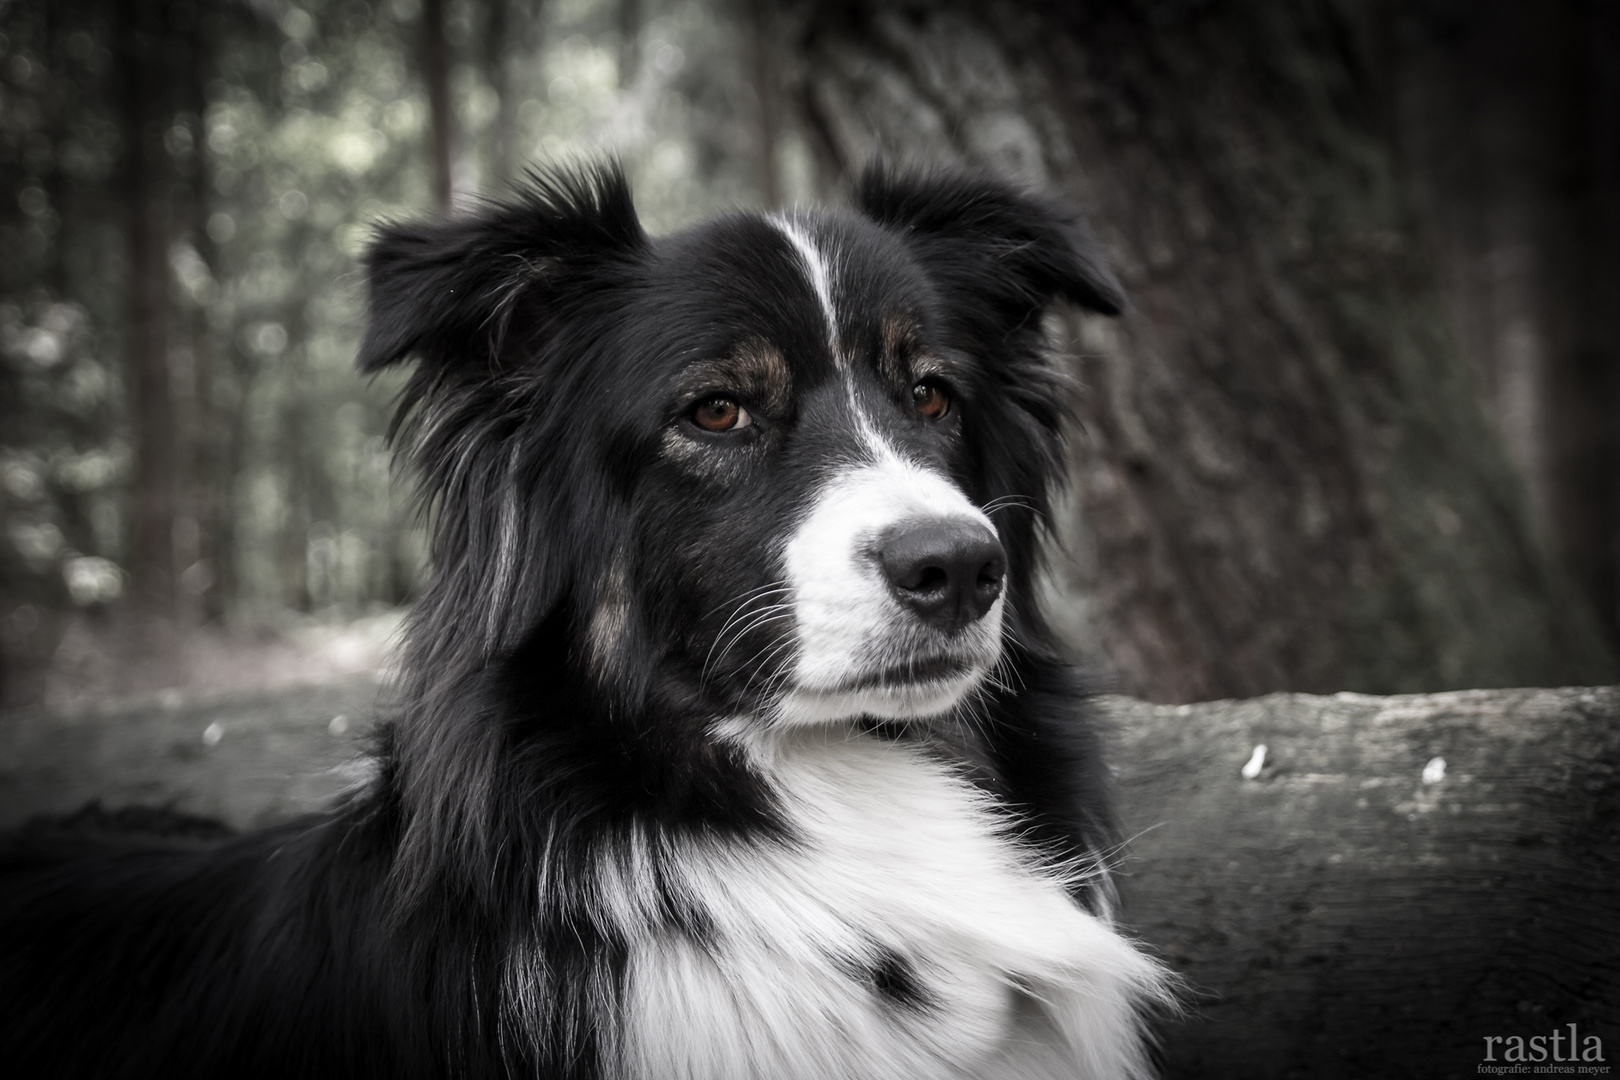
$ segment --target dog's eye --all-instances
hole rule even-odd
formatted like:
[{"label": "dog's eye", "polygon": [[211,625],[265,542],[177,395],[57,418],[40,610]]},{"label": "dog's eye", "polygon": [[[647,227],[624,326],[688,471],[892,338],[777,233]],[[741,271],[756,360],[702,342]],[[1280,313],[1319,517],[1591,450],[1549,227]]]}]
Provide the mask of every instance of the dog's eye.
[{"label": "dog's eye", "polygon": [[914,406],[919,413],[931,420],[939,420],[948,413],[951,403],[948,395],[943,388],[932,382],[925,381],[917,384],[911,389]]},{"label": "dog's eye", "polygon": [[712,432],[721,432],[750,427],[753,422],[748,412],[734,400],[721,396],[715,396],[700,402],[695,408],[692,414],[692,419],[699,427]]}]

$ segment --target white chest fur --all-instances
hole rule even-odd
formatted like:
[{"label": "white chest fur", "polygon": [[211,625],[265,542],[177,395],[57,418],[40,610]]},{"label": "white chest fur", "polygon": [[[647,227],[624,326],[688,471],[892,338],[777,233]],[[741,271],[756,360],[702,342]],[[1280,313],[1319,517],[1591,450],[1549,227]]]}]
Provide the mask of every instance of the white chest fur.
[{"label": "white chest fur", "polygon": [[[798,844],[697,843],[661,854],[667,880],[708,916],[714,931],[701,942],[671,932],[647,932],[631,945],[620,1059],[625,1074],[647,1080],[1014,1078],[1121,1078],[1147,1075],[1137,1009],[1165,992],[1162,970],[1100,919],[1076,907],[1053,875],[1038,870],[1000,828],[990,799],[919,749],[840,728],[791,731],[753,744],[762,768],[779,786]],[[622,878],[604,893],[634,894],[633,883]]]}]

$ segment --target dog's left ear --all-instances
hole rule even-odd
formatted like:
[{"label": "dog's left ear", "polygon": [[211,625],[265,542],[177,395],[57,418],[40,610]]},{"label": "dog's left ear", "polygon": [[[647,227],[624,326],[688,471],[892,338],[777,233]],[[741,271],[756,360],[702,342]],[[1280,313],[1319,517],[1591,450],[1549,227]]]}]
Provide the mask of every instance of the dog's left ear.
[{"label": "dog's left ear", "polygon": [[1061,201],[1024,192],[999,180],[970,174],[935,172],[892,172],[875,163],[862,174],[856,193],[857,207],[871,220],[902,233],[920,262],[945,292],[945,298],[959,314],[988,317],[1003,334],[1024,325],[1058,297],[1095,312],[1118,316],[1126,307],[1125,295],[1078,210]]},{"label": "dog's left ear", "polygon": [[574,171],[534,172],[509,201],[491,204],[465,217],[384,225],[366,254],[369,320],[356,363],[367,374],[415,356],[435,375],[463,369],[472,376],[498,366],[506,328],[521,305],[535,319],[567,308],[570,290],[587,289],[607,277],[615,258],[640,252],[647,244],[622,169],[610,161]]}]

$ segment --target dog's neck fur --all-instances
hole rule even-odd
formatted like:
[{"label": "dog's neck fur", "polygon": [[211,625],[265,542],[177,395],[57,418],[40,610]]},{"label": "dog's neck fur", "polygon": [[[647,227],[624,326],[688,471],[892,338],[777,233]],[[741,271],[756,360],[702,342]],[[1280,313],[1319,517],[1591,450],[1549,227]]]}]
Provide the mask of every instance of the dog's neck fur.
[{"label": "dog's neck fur", "polygon": [[[1121,1078],[1145,1075],[1136,1005],[1163,992],[1159,970],[1099,918],[1073,905],[1065,882],[1008,834],[1009,822],[994,801],[924,743],[887,740],[850,724],[731,737],[771,785],[787,828],[784,835],[739,846],[707,836],[641,831],[592,860],[593,878],[582,884],[624,948],[623,1033],[620,1043],[599,1050],[631,1077],[706,1080],[755,1077],[944,1078]],[[685,915],[671,919],[672,895]]]}]

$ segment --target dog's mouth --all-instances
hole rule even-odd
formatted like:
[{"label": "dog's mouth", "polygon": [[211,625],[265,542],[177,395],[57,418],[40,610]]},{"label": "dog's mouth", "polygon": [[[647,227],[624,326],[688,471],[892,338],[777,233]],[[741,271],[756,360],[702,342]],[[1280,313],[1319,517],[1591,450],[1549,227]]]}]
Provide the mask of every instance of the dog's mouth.
[{"label": "dog's mouth", "polygon": [[848,693],[869,690],[908,689],[951,681],[972,675],[978,666],[965,658],[940,655],[921,658],[859,674],[826,692],[833,693]]},{"label": "dog's mouth", "polygon": [[799,684],[789,686],[778,699],[776,709],[778,721],[789,724],[825,722],[864,716],[894,719],[921,718],[940,715],[950,710],[984,678],[989,666],[981,659],[948,655],[931,655],[901,663],[859,670],[831,685]]}]

